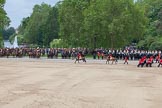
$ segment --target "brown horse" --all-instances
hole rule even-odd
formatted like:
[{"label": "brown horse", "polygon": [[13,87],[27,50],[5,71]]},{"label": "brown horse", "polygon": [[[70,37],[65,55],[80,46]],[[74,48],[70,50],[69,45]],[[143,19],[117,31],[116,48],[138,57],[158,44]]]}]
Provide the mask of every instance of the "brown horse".
[{"label": "brown horse", "polygon": [[7,48],[6,47],[5,54],[7,57],[8,59],[10,55],[10,50],[11,49]]},{"label": "brown horse", "polygon": [[40,50],[37,49],[35,54],[35,58],[40,58],[41,54]]},{"label": "brown horse", "polygon": [[106,60],[106,65],[108,63],[109,65],[109,61],[112,61],[112,65],[113,63],[117,64],[117,58],[110,56],[108,56]]},{"label": "brown horse", "polygon": [[79,61],[82,61],[86,63],[86,60],[84,56],[83,56],[79,58],[77,56],[76,59],[74,63],[76,63],[78,61],[79,64]]},{"label": "brown horse", "polygon": [[0,49],[0,57],[3,57],[4,55],[4,50],[2,49]]}]

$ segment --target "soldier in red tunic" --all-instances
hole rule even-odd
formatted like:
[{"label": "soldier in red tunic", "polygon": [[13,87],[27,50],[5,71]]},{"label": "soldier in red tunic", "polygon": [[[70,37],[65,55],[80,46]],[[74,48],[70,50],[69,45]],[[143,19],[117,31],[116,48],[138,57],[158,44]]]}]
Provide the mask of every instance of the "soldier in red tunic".
[{"label": "soldier in red tunic", "polygon": [[149,57],[146,63],[146,67],[148,67],[148,64],[151,68],[152,67],[153,59],[152,55],[150,58]]},{"label": "soldier in red tunic", "polygon": [[146,61],[146,57],[145,56],[143,57],[139,60],[139,64],[137,66],[138,68],[141,64],[141,67],[143,67]]}]

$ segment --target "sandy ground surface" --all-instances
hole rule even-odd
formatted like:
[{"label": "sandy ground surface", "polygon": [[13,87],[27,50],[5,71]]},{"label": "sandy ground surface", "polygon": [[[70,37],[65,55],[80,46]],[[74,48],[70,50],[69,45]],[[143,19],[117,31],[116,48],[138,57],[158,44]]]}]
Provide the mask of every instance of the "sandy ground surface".
[{"label": "sandy ground surface", "polygon": [[130,60],[128,65],[124,65],[122,61],[115,65],[107,64],[106,66],[105,61],[90,60],[86,63],[74,64],[74,61],[70,60],[53,60],[15,59],[0,59],[0,108],[162,108],[162,68],[156,68],[157,64],[150,68],[137,68],[136,66],[137,62],[130,62]]}]

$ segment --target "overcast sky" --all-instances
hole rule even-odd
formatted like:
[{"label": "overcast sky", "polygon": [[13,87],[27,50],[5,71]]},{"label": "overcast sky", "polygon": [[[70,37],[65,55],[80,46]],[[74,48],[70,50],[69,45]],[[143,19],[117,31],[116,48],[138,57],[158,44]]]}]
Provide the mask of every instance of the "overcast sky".
[{"label": "overcast sky", "polygon": [[43,2],[51,5],[53,6],[60,0],[6,0],[5,9],[5,10],[7,13],[7,14],[11,21],[10,26],[17,28],[20,24],[23,18],[31,15],[32,11],[33,8],[35,4],[41,4]]}]

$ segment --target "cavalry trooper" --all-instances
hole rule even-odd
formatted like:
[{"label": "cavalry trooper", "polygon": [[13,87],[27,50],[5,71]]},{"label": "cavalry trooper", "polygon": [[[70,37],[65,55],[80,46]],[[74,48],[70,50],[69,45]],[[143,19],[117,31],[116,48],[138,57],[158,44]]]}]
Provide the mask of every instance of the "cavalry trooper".
[{"label": "cavalry trooper", "polygon": [[126,54],[124,58],[124,64],[127,63],[128,65],[128,55]]},{"label": "cavalry trooper", "polygon": [[123,60],[124,58],[124,64],[126,64],[127,63],[128,65],[128,61],[129,57],[128,53],[125,53],[124,56]]},{"label": "cavalry trooper", "polygon": [[100,55],[101,55],[99,51],[97,53],[98,59],[100,59]]},{"label": "cavalry trooper", "polygon": [[77,55],[78,60],[81,59],[81,53],[79,51]]},{"label": "cavalry trooper", "polygon": [[160,67],[161,64],[162,66],[162,57],[159,61],[158,67]]},{"label": "cavalry trooper", "polygon": [[40,48],[38,47],[37,46],[36,52],[40,52]]}]

